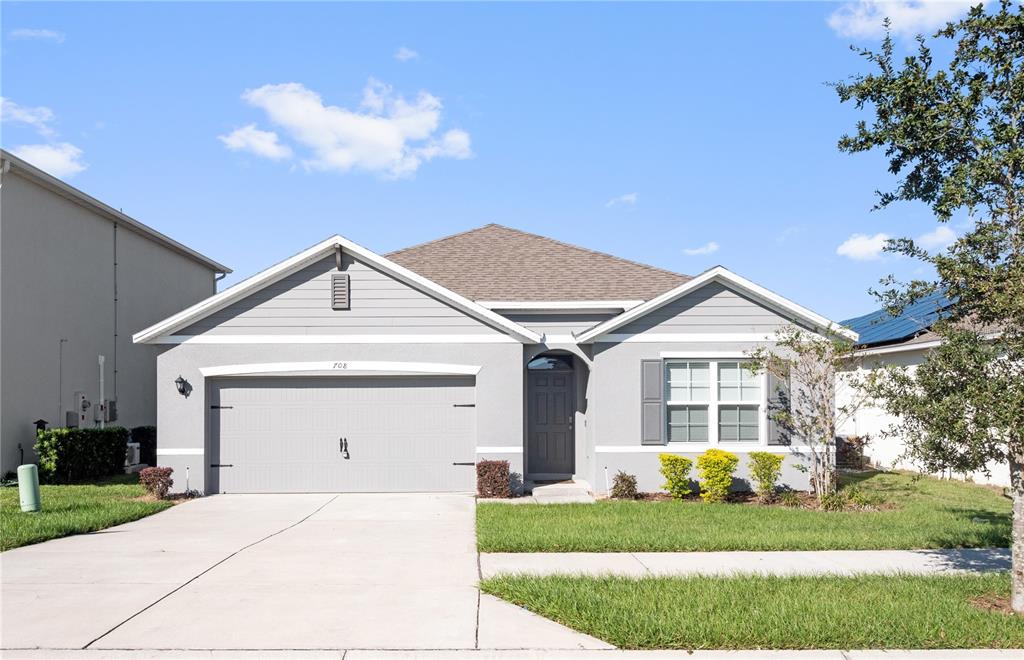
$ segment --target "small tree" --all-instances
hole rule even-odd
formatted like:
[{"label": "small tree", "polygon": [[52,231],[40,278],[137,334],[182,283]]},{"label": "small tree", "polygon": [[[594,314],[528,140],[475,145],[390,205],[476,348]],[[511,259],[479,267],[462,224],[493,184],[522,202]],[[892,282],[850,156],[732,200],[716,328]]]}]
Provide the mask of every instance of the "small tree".
[{"label": "small tree", "polygon": [[850,388],[851,395],[843,404],[836,401],[837,381],[841,373],[856,365],[853,342],[837,338],[828,338],[795,326],[786,326],[776,332],[774,346],[759,348],[749,353],[751,360],[749,367],[754,373],[767,373],[786,385],[768,394],[771,401],[768,413],[771,420],[780,427],[790,443],[795,440],[808,449],[809,465],[803,467],[808,471],[811,490],[820,499],[836,491],[835,444],[837,429],[852,417],[866,399],[852,378],[841,379],[840,386]]},{"label": "small tree", "polygon": [[962,472],[985,469],[990,460],[1008,462],[1013,503],[1011,608],[1024,613],[1024,5],[1002,0],[989,14],[981,3],[963,19],[949,24],[933,36],[956,44],[945,65],[937,65],[923,35],[918,37],[917,52],[897,61],[893,41],[887,34],[880,51],[858,50],[875,71],[835,85],[841,102],[851,102],[873,115],[872,122],[859,121],[854,134],[841,137],[839,149],[851,153],[884,150],[890,173],[901,177],[893,190],[880,193],[876,209],[904,200],[926,203],[940,222],[948,222],[956,212],[967,212],[971,226],[945,251],[930,253],[908,237],[890,241],[886,250],[925,262],[936,277],[903,283],[887,277],[879,296],[894,314],[927,293],[941,291],[950,301],[947,319],[933,327],[943,341],[912,376],[898,370],[881,371],[871,380],[886,410],[899,415],[910,452],[925,466],[946,467]]}]

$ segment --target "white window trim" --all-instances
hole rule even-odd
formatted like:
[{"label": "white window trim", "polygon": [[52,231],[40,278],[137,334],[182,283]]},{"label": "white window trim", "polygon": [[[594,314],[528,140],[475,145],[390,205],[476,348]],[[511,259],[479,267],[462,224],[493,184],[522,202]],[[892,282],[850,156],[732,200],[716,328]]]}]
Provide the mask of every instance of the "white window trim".
[{"label": "white window trim", "polygon": [[[663,404],[665,411],[665,447],[687,447],[697,451],[709,448],[748,448],[765,448],[770,447],[768,443],[768,425],[767,376],[764,372],[757,376],[761,396],[756,403],[758,407],[758,428],[759,434],[757,442],[741,441],[731,441],[721,442],[719,438],[719,406],[740,405],[756,405],[751,401],[727,401],[719,399],[720,376],[719,371],[719,364],[735,362],[742,364],[751,360],[729,356],[713,358],[704,356],[696,357],[681,354],[663,358],[665,363],[664,374],[665,400]],[[700,362],[709,364],[709,392],[711,396],[709,400],[675,401],[668,398],[671,389],[670,385],[668,365],[674,362]],[[669,437],[670,424],[668,410],[674,406],[705,406],[708,411],[708,442],[697,442],[671,441]]]}]

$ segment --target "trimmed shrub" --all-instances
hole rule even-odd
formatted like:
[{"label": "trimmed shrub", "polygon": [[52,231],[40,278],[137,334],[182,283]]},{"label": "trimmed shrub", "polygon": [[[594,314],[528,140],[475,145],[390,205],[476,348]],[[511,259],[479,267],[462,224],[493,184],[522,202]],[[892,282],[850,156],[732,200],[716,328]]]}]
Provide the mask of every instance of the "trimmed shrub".
[{"label": "trimmed shrub", "polygon": [[105,477],[124,473],[129,431],[122,427],[101,428],[58,428],[39,431],[34,449],[37,456],[40,480],[46,483],[68,483]]},{"label": "trimmed shrub", "polygon": [[131,429],[131,441],[140,444],[140,462],[150,466],[156,466],[157,462],[157,430],[155,426],[139,426]]},{"label": "trimmed shrub", "polygon": [[728,496],[733,474],[738,464],[739,460],[737,455],[720,449],[709,449],[697,458],[697,468],[699,477],[700,497],[706,502],[722,502]]},{"label": "trimmed shrub", "polygon": [[174,469],[167,467],[149,467],[142,469],[139,473],[140,484],[152,495],[160,499],[164,499],[174,482],[171,476]]},{"label": "trimmed shrub", "polygon": [[660,471],[667,481],[662,486],[675,500],[681,500],[692,493],[689,476],[693,461],[686,457],[675,454],[659,454],[661,464]]},{"label": "trimmed shrub", "polygon": [[779,476],[780,476],[783,459],[783,455],[764,452],[749,452],[749,468],[751,477],[755,484],[755,490],[758,500],[763,503],[768,503],[772,501]]},{"label": "trimmed shrub", "polygon": [[478,497],[487,498],[511,498],[509,461],[505,460],[481,460],[476,463],[477,485],[477,491]]},{"label": "trimmed shrub", "polygon": [[610,495],[613,499],[628,499],[626,500],[636,499],[638,495],[637,490],[637,479],[635,475],[626,473],[620,470],[614,477]]}]

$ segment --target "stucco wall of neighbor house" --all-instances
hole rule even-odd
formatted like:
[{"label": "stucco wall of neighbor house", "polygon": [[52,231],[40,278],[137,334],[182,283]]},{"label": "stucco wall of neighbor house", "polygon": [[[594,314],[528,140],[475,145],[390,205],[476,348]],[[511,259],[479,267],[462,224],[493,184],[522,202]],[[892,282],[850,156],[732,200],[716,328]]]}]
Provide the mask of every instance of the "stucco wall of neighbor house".
[{"label": "stucco wall of neighbor house", "polygon": [[[886,437],[886,431],[898,420],[876,405],[862,405],[851,419],[846,420],[839,430],[840,434],[856,436],[870,436],[870,441],[864,452],[872,464],[885,469],[902,469],[920,471],[919,467],[904,457],[905,449],[904,438],[898,435]],[[848,384],[847,378],[851,375],[862,377],[872,369],[890,365],[906,367],[912,374],[925,359],[928,348],[866,357],[863,362],[854,370],[840,374],[837,384],[837,406],[848,405],[860,396]],[[979,483],[1003,486],[1010,486],[1009,464],[990,463],[989,473],[979,472],[954,477]]]},{"label": "stucco wall of neighbor house", "polygon": [[[476,378],[477,447],[502,449],[502,451],[486,451],[479,456],[506,458],[512,462],[512,470],[521,472],[521,454],[505,451],[509,448],[521,448],[523,441],[522,410],[523,404],[522,345],[511,340],[499,343],[404,343],[370,344],[341,343],[325,344],[184,344],[162,347],[157,372],[158,422],[160,437],[159,464],[174,468],[175,490],[185,489],[186,467],[189,475],[189,487],[201,491],[205,488],[208,409],[206,382],[200,368],[242,364],[327,361],[336,362],[369,361],[434,363],[477,366],[481,368]],[[188,398],[178,393],[174,382],[180,375],[194,387]],[[345,372],[332,378],[359,378],[359,373]]]},{"label": "stucco wall of neighbor house", "polygon": [[[104,355],[106,397],[118,399],[118,425],[131,426],[156,423],[156,351],[153,346],[131,344],[131,333],[215,293],[214,273],[209,267],[165,247],[121,224],[117,230],[117,321],[114,317],[114,264],[115,224],[110,220],[35,183],[13,169],[4,176],[0,207],[0,315],[2,322],[0,428],[0,474],[16,469],[20,461],[34,461],[34,420],[42,418],[53,426],[64,425],[63,412],[72,407],[74,391],[83,391],[91,402],[98,402],[98,355]],[[63,345],[63,386],[58,397],[59,339],[69,340]],[[115,331],[116,339],[116,389],[115,384]]]}]

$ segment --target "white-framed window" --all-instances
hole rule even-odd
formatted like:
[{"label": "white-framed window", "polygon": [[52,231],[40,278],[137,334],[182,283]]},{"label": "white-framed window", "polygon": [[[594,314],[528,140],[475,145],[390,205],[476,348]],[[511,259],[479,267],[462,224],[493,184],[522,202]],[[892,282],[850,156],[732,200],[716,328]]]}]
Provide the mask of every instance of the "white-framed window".
[{"label": "white-framed window", "polygon": [[736,359],[705,359],[695,360],[674,358],[665,360],[665,388],[667,439],[670,443],[681,442],[711,444],[767,444],[766,391],[765,376],[752,374],[745,361]]}]

